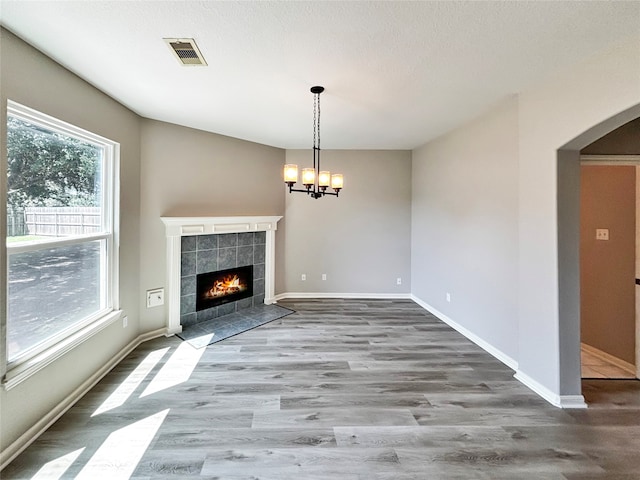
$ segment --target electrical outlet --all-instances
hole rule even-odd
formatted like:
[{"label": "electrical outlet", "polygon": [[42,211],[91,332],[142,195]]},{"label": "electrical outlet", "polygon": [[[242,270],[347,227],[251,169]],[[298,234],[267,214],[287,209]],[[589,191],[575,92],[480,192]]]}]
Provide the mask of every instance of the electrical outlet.
[{"label": "electrical outlet", "polygon": [[147,308],[150,308],[163,305],[164,303],[164,288],[157,288],[159,289],[147,290]]},{"label": "electrical outlet", "polygon": [[446,300],[447,302],[451,302],[451,296],[449,292],[447,292],[446,295]]},{"label": "electrical outlet", "polygon": [[396,283],[397,285],[401,285],[402,283],[402,279],[399,277],[398,276]]},{"label": "electrical outlet", "polygon": [[126,328],[128,325],[128,317],[126,316],[125,315],[122,319],[122,324],[123,328]]},{"label": "electrical outlet", "polygon": [[306,281],[306,274],[301,274],[301,281]]},{"label": "electrical outlet", "polygon": [[609,240],[609,229],[596,229],[596,240]]},{"label": "electrical outlet", "polygon": [[322,275],[322,280],[325,281],[327,280],[327,276],[324,272]]}]

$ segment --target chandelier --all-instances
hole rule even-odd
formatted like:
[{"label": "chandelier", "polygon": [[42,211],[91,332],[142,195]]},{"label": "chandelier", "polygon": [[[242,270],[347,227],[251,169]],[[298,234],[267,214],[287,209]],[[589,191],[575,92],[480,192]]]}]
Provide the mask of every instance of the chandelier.
[{"label": "chandelier", "polygon": [[[284,180],[289,188],[289,192],[300,192],[305,193],[313,198],[317,199],[326,195],[333,195],[337,197],[340,191],[343,187],[343,174],[332,174],[328,171],[320,171],[320,94],[324,91],[324,87],[320,86],[314,86],[310,90],[314,95],[313,154],[313,168],[302,168],[302,183],[305,189],[294,189],[293,187],[298,180],[298,165],[292,164],[286,164],[284,167]],[[326,192],[329,185],[335,192]]]}]

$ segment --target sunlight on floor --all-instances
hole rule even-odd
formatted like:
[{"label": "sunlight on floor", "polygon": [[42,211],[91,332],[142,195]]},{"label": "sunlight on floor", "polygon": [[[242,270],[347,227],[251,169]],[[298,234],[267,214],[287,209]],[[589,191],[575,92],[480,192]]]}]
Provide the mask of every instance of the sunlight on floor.
[{"label": "sunlight on floor", "polygon": [[[129,479],[167,416],[169,408],[156,414],[115,431],[111,433],[84,466],[76,478],[92,480],[105,478],[110,480]],[[176,349],[139,397],[146,396],[172,387],[188,380],[199,361],[205,349],[196,349],[184,341]],[[91,416],[94,417],[124,405],[142,383],[168,352],[171,348],[167,347],[149,353]],[[31,480],[56,480],[61,479],[86,448],[82,448],[46,463]]]},{"label": "sunlight on floor", "polygon": [[168,347],[150,353],[127,378],[103,403],[92,415],[93,417],[123,405],[162,358],[170,348]]},{"label": "sunlight on floor", "polygon": [[[205,350],[204,348],[197,349],[193,347],[187,342],[182,342],[140,396],[140,398],[172,387],[187,381],[198,363]],[[213,334],[207,336],[212,338]]]},{"label": "sunlight on floor", "polygon": [[47,463],[33,476],[31,480],[57,480],[61,478],[67,470],[85,449],[84,447],[68,454],[53,460]]},{"label": "sunlight on floor", "polygon": [[137,466],[163,422],[170,409],[167,409],[158,413],[111,433],[87,463],[76,478],[76,480],[94,480],[98,479],[121,480],[128,480]]}]

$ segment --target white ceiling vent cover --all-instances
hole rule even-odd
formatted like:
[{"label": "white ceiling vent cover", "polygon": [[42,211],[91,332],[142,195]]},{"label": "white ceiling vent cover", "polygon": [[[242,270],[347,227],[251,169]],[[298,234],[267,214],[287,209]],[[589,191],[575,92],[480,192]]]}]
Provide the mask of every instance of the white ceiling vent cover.
[{"label": "white ceiling vent cover", "polygon": [[182,66],[207,66],[207,64],[196,44],[194,39],[190,38],[164,38],[164,40],[168,45]]}]

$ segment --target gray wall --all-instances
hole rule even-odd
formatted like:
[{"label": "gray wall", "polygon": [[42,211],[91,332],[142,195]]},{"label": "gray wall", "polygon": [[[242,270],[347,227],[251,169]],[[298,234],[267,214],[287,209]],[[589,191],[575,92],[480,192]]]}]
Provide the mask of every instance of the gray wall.
[{"label": "gray wall", "polygon": [[550,345],[553,355],[559,350],[557,359],[560,365],[564,366],[564,373],[560,372],[558,384],[575,394],[581,391],[580,317],[579,307],[580,299],[579,271],[580,209],[580,156],[578,150],[560,150],[557,154],[557,212],[558,218],[557,229],[558,258],[562,260],[558,269],[558,347]]},{"label": "gray wall", "polygon": [[[599,52],[585,62],[567,68],[469,124],[413,151],[412,252],[412,293],[469,330],[479,338],[517,361],[519,378],[554,402],[579,401],[575,396],[580,394],[578,226],[579,210],[579,150],[638,116],[640,93],[640,37],[635,36],[605,51]],[[451,303],[445,301],[446,291],[451,293]]]},{"label": "gray wall", "polygon": [[[579,297],[571,295],[571,305],[566,305],[567,298],[563,293],[577,291],[577,275],[564,275],[559,272],[578,272],[577,256],[572,253],[579,248],[576,235],[559,236],[559,225],[575,223],[579,215],[579,202],[574,202],[575,195],[562,196],[564,191],[576,191],[578,168],[570,168],[571,174],[559,176],[558,161],[577,162],[577,156],[562,160],[558,157],[561,150],[577,151],[639,115],[633,111],[640,98],[640,37],[634,36],[611,48],[597,53],[586,61],[568,68],[519,95],[519,259],[518,299],[519,335],[518,359],[520,372],[547,391],[567,397],[580,394],[579,336],[568,333],[579,331]],[[559,205],[557,201],[567,201],[568,205]]]},{"label": "gray wall", "polygon": [[[517,359],[518,328],[517,323],[518,193],[518,121],[517,100],[513,97],[478,120],[429,143],[413,152],[412,255],[412,294],[469,330],[509,357]],[[452,301],[445,301],[447,291]]]},{"label": "gray wall", "polygon": [[[284,186],[281,175],[285,157],[284,150],[167,123],[144,119],[142,123],[141,136],[141,150],[142,166],[141,187],[140,240],[142,247],[140,257],[140,288],[143,294],[146,290],[159,287],[166,287],[166,249],[165,228],[159,217],[166,216],[205,216],[284,215]],[[142,330],[149,331],[162,328],[166,323],[165,310],[161,307],[147,309],[142,295],[139,302]],[[276,291],[282,285],[283,254],[280,249],[276,254]],[[277,228],[276,245],[282,244],[283,226],[282,221]]]},{"label": "gray wall", "polygon": [[[285,232],[285,292],[322,293],[388,293],[407,294],[411,291],[410,278],[411,151],[368,151],[322,150],[322,168],[345,175],[345,186],[339,197],[313,199],[302,193],[286,193]],[[286,150],[287,163],[299,164],[299,168],[312,165],[312,152],[307,150]],[[322,272],[327,274],[327,281],[321,281]],[[402,278],[402,285],[396,285],[397,278]],[[300,281],[303,273],[307,276],[307,281]]]},{"label": "gray wall", "polygon": [[[120,322],[115,323],[11,390],[0,389],[0,449],[4,449],[48,413],[138,335],[139,287],[139,222],[140,174],[139,117],[8,32],[1,29],[0,54],[1,61],[0,78],[2,145],[5,146],[6,100],[10,99],[120,143],[121,149],[121,167],[120,272],[120,300],[122,309],[129,318],[129,326],[124,330]],[[6,150],[3,146],[1,153],[0,174],[3,184],[0,204],[4,205],[6,173]],[[6,305],[6,275],[0,275],[1,304]],[[3,239],[6,212],[3,207],[0,211],[0,224]],[[6,271],[6,252],[3,247],[0,251],[2,271]],[[6,321],[6,308],[0,308],[0,317],[3,329]]]}]

